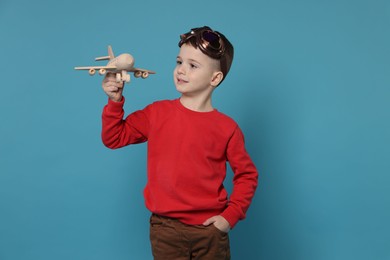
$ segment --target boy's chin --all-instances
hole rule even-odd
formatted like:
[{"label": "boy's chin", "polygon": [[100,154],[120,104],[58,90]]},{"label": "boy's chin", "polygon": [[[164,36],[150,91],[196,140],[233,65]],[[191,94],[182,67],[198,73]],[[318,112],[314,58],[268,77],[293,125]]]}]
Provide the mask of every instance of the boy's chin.
[{"label": "boy's chin", "polygon": [[185,92],[185,89],[184,91],[183,87],[177,85],[175,86],[177,91],[182,94],[186,93]]}]

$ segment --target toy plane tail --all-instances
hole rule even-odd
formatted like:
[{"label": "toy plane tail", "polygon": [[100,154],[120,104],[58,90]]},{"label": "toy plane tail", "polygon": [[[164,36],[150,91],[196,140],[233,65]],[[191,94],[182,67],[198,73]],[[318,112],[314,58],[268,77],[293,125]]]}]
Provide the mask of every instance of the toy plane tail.
[{"label": "toy plane tail", "polygon": [[94,59],[97,61],[104,60],[111,60],[115,58],[111,45],[109,45],[108,48],[108,52],[109,56],[98,57]]},{"label": "toy plane tail", "polygon": [[108,55],[109,53],[110,60],[115,58],[111,45],[108,45]]}]

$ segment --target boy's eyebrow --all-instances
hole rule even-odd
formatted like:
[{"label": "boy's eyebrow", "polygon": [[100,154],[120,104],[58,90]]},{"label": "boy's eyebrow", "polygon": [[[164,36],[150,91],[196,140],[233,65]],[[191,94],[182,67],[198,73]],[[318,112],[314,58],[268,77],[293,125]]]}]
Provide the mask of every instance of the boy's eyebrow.
[{"label": "boy's eyebrow", "polygon": [[198,62],[198,61],[193,59],[189,59],[189,61],[194,62],[200,64],[200,62]]},{"label": "boy's eyebrow", "polygon": [[[200,64],[202,64],[200,62],[194,59],[187,59],[191,62],[194,62]],[[181,59],[182,61],[182,57],[181,56],[177,56],[177,59]]]}]

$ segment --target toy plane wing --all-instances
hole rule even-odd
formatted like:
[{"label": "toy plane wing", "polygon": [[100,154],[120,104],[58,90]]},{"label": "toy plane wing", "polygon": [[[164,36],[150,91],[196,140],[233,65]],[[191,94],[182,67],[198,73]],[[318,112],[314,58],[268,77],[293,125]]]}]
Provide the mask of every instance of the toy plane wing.
[{"label": "toy plane wing", "polygon": [[117,67],[115,66],[90,66],[86,67],[75,67],[75,70],[90,70],[92,69],[97,70],[104,69],[108,70],[108,71],[117,69]]},{"label": "toy plane wing", "polygon": [[142,72],[140,73],[147,72],[149,74],[156,74],[156,72],[144,69],[138,68],[133,68],[127,71],[132,72]]},{"label": "toy plane wing", "polygon": [[76,70],[88,70],[90,75],[94,75],[96,72],[97,69],[100,75],[105,75],[107,71],[112,72],[113,72],[117,71],[117,67],[112,65],[106,66],[95,66],[77,67],[73,68]]}]

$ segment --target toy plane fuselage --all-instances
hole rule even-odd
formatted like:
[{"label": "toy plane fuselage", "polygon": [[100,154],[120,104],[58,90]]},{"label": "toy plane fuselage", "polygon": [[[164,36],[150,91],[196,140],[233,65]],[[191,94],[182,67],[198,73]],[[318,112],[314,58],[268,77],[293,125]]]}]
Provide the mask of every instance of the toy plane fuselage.
[{"label": "toy plane fuselage", "polygon": [[98,61],[103,60],[110,60],[106,66],[97,66],[79,67],[75,67],[76,70],[89,70],[89,73],[91,76],[95,74],[97,69],[100,75],[104,75],[108,72],[115,73],[117,82],[126,82],[126,83],[130,82],[130,75],[126,72],[133,72],[136,78],[141,77],[145,79],[151,74],[155,74],[155,72],[149,70],[137,68],[134,67],[134,60],[133,56],[127,53],[122,54],[116,57],[115,57],[111,46],[108,46],[108,56],[98,57],[94,60]]}]

